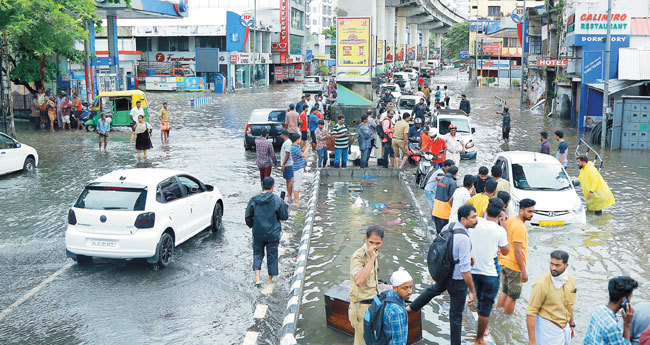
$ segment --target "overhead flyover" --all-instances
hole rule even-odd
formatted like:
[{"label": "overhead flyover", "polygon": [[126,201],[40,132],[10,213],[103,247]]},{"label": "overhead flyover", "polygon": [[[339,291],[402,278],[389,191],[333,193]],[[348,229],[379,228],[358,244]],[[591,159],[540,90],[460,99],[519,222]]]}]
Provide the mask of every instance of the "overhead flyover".
[{"label": "overhead flyover", "polygon": [[454,24],[469,20],[451,9],[438,0],[386,0],[386,7],[396,7],[396,17],[406,17],[406,24],[416,24],[419,30],[429,30],[434,33],[444,33]]}]

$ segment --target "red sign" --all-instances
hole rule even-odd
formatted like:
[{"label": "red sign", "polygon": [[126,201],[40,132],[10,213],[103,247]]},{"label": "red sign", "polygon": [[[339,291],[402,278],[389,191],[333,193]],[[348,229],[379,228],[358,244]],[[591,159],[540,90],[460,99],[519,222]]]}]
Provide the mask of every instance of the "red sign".
[{"label": "red sign", "polygon": [[501,50],[501,43],[499,42],[492,42],[484,44],[480,44],[481,50],[482,48],[482,55],[489,54],[493,56],[497,56],[500,54]]},{"label": "red sign", "polygon": [[281,81],[284,79],[283,76],[283,67],[278,65],[275,65],[274,68],[274,72],[275,80],[277,81]]},{"label": "red sign", "polygon": [[281,63],[286,63],[286,57],[288,53],[289,41],[289,0],[280,0],[280,40],[278,48],[283,49],[277,51],[281,53]]},{"label": "red sign", "polygon": [[238,55],[230,55],[230,63],[237,63],[238,61]]},{"label": "red sign", "polygon": [[542,59],[538,59],[536,63],[537,66],[554,67],[568,67],[568,60],[558,60]]},{"label": "red sign", "polygon": [[285,52],[285,54],[288,50],[288,44],[286,43],[282,43],[276,42],[271,44],[271,51],[274,53],[281,53]]}]

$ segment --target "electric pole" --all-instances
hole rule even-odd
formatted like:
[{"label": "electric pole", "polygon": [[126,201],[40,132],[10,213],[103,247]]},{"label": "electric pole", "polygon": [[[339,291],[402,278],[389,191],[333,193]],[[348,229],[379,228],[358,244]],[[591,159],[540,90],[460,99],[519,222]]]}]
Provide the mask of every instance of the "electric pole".
[{"label": "electric pole", "polygon": [[521,61],[521,67],[520,90],[520,106],[524,108],[524,69],[525,61],[527,56],[527,52],[525,50],[525,45],[526,39],[525,34],[526,36],[525,28],[527,21],[527,17],[526,0],[523,1],[524,12],[523,21],[521,25],[522,48]]},{"label": "electric pole", "polygon": [[607,30],[605,48],[605,70],[604,77],[603,100],[603,111],[601,125],[601,149],[606,149],[607,133],[607,126],[609,111],[609,99],[608,86],[609,82],[610,60],[611,26],[611,13],[612,7],[611,0],[608,0],[607,25]]}]

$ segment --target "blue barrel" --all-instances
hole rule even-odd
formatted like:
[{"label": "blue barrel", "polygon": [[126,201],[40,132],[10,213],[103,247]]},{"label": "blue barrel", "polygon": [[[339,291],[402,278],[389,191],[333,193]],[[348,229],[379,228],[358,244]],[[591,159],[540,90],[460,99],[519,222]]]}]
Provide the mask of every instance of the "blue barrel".
[{"label": "blue barrel", "polygon": [[146,69],[146,76],[151,76],[156,75],[156,73],[155,69]]}]

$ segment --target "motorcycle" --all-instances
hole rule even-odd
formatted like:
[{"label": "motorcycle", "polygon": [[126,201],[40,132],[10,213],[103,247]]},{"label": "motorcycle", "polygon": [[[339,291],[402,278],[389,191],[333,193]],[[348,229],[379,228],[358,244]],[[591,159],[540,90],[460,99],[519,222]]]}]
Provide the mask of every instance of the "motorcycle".
[{"label": "motorcycle", "polygon": [[[439,160],[441,156],[437,156],[432,153],[428,152],[423,152],[425,153],[421,153],[421,158],[418,165],[416,172],[416,184],[420,185],[425,182],[424,180],[427,175],[433,167],[433,160]],[[442,150],[438,152],[440,155],[445,152]]]}]

